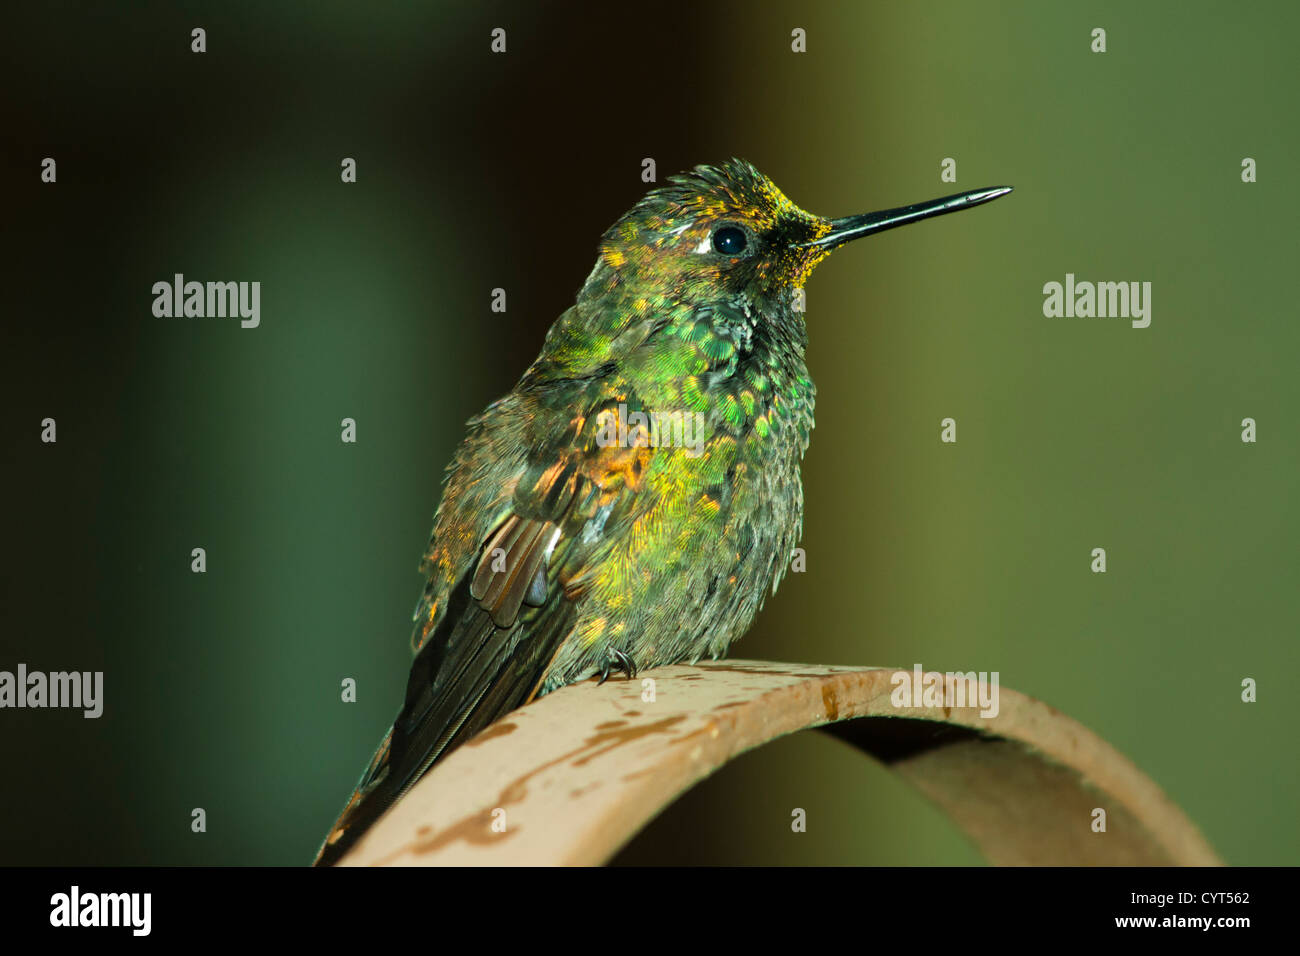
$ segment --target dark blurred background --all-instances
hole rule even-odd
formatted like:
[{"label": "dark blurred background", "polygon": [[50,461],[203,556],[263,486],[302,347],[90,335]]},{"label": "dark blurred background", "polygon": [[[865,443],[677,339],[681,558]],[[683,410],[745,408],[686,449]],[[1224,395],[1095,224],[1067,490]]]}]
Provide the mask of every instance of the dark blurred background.
[{"label": "dark blurred background", "polygon": [[[1296,663],[1298,324],[1294,291],[1297,131],[1293,4],[934,3],[430,4],[30,4],[6,11],[3,75],[5,325],[3,354],[5,539],[0,669],[104,670],[106,713],[0,710],[0,863],[306,864],[401,701],[419,559],[462,423],[513,384],[592,266],[598,235],[643,193],[641,159],[654,157],[661,175],[735,155],[751,159],[805,209],[838,216],[1006,182],[1017,192],[980,211],[890,233],[836,255],[808,285],[809,362],[819,387],[817,432],[805,463],[807,573],[790,576],[735,655],[783,660],[1000,671],[1003,684],[1046,700],[1107,738],[1167,790],[1231,864],[1297,863],[1297,743],[1282,720]],[[832,739],[806,732],[741,758],[673,806],[619,859],[639,863],[979,863],[953,825],[905,785]],[[1041,287],[1069,271],[1083,279],[1152,281],[1153,323],[1043,317]],[[261,281],[261,327],[241,330],[237,320],[154,318],[151,286],[180,272],[194,280]],[[1242,677],[1260,680],[1259,703],[1240,703]],[[1107,548],[1108,573],[1089,573],[1091,548]],[[938,442],[943,417],[957,418],[958,444]],[[789,832],[793,806],[809,811],[808,833]],[[339,703],[341,678],[358,680],[358,702]],[[490,30],[507,29],[507,54],[489,53]],[[358,160],[358,183],[340,183],[342,157]],[[58,419],[58,444],[39,442],[44,417]],[[191,548],[207,549],[207,574],[190,573]],[[1259,421],[1259,443],[1239,441],[1245,416]],[[45,156],[57,159],[57,185],[38,181]],[[342,418],[357,419],[358,443],[340,443]],[[1259,182],[1240,182],[1245,156],[1259,160]],[[489,311],[493,287],[509,291],[505,315]],[[1107,29],[1107,53],[1089,52],[1093,27]],[[190,53],[192,27],[207,30],[207,53]],[[190,833],[192,808],[207,810],[207,834]],[[957,159],[957,184],[939,181],[944,157]],[[792,28],[806,29],[808,53],[790,52]]]}]

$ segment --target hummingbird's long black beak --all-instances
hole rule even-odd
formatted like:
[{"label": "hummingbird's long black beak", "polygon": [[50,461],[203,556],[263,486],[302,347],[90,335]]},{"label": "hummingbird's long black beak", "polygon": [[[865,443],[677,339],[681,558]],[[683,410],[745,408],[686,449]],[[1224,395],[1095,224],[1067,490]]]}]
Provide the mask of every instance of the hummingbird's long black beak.
[{"label": "hummingbird's long black beak", "polygon": [[932,217],[970,208],[1000,197],[1012,191],[1011,186],[1000,186],[969,191],[943,198],[892,209],[832,220],[832,230],[821,238],[801,245],[806,248],[830,249],[859,238]]}]

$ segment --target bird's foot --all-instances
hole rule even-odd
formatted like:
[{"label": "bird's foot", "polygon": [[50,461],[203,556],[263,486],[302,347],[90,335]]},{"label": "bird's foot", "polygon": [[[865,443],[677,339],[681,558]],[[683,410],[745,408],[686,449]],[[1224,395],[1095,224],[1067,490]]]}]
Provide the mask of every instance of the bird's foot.
[{"label": "bird's foot", "polygon": [[598,684],[603,684],[608,678],[612,670],[617,670],[625,674],[628,679],[634,679],[637,675],[637,666],[630,656],[617,648],[609,650]]}]

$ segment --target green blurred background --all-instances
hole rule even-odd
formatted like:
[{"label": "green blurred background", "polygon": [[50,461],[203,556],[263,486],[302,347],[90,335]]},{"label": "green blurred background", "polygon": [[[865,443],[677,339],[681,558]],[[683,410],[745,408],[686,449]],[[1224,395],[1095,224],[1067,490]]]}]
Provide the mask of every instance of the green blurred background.
[{"label": "green blurred background", "polygon": [[[584,9],[556,4],[367,5],[34,5],[9,11],[4,79],[4,257],[9,295],[3,360],[6,540],[0,668],[105,670],[106,714],[97,722],[63,711],[0,711],[0,863],[306,864],[401,701],[420,555],[462,422],[513,385],[590,269],[598,235],[643,193],[640,159],[653,156],[662,177],[697,163],[746,156],[810,211],[839,216],[1003,182],[1017,192],[976,212],[885,234],[834,256],[808,285],[809,363],[819,387],[818,426],[805,463],[807,573],[790,576],[735,655],[782,660],[1000,671],[1002,683],[1051,703],[1113,742],[1180,803],[1230,864],[1299,863],[1297,745],[1281,720],[1296,663],[1298,326],[1291,283],[1298,215],[1294,4],[657,3]],[[743,757],[676,803],[619,857],[637,863],[979,863],[975,849],[923,798],[840,742],[805,732]],[[1070,271],[1082,279],[1152,281],[1153,323],[1142,331],[1119,319],[1045,319],[1041,287]],[[262,324],[154,318],[151,285],[179,271],[194,279],[262,282]],[[58,445],[38,442],[43,417],[58,419]],[[1107,548],[1109,573],[1089,573],[1091,548]],[[57,158],[58,184],[38,182],[42,157]],[[494,26],[508,29],[508,54],[488,53]],[[958,444],[939,443],[939,420],[957,419]],[[1241,679],[1259,679],[1259,703],[1240,703]],[[358,159],[358,183],[339,183],[342,157]],[[358,420],[358,444],[339,442],[341,418]],[[357,678],[359,701],[339,703],[341,678]],[[808,833],[789,832],[793,806],[809,811]],[[489,311],[491,288],[508,289],[509,312]],[[208,573],[190,573],[191,548],[207,548]],[[192,27],[207,29],[207,54],[189,53]],[[1259,421],[1258,444],[1239,441],[1245,416]],[[191,808],[207,810],[208,833],[190,833]],[[1245,156],[1259,161],[1259,183],[1240,182]],[[1090,53],[1092,28],[1106,28],[1108,52]],[[790,52],[792,28],[807,30],[808,53]],[[957,159],[957,184],[939,181],[944,157]]]}]

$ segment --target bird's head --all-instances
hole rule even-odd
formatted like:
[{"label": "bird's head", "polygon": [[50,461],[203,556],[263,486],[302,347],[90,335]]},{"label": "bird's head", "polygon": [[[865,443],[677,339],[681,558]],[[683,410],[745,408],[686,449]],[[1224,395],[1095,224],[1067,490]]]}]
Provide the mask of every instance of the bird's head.
[{"label": "bird's head", "polygon": [[773,182],[744,160],[734,159],[721,165],[699,165],[691,172],[671,177],[666,185],[651,191],[605,233],[599,250],[602,262],[626,281],[644,283],[665,294],[687,300],[728,295],[762,298],[779,297],[803,286],[813,269],[838,246],[857,238],[920,219],[975,205],[1010,191],[1009,187],[981,190],[911,206],[837,220],[812,215],[792,203]]}]

